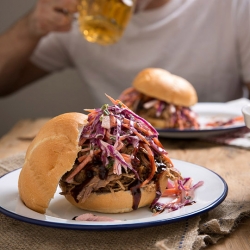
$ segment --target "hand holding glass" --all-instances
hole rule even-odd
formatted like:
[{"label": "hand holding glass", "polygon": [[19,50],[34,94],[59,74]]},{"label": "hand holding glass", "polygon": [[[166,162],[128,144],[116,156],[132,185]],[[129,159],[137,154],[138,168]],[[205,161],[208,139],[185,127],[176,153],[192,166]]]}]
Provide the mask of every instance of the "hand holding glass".
[{"label": "hand holding glass", "polygon": [[133,12],[135,0],[79,0],[78,10],[79,14],[79,20],[80,30],[87,41],[103,45],[107,45],[116,43],[121,37],[130,19]]}]

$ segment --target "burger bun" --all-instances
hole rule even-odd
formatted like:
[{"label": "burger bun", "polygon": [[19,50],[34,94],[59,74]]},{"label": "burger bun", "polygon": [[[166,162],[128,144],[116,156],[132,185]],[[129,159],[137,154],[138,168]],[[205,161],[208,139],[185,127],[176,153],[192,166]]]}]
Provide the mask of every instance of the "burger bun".
[{"label": "burger bun", "polygon": [[142,93],[148,96],[153,97],[171,104],[189,107],[197,103],[198,99],[196,91],[190,82],[181,77],[175,75],[163,69],[157,68],[147,68],[138,73],[138,75],[133,79],[132,85],[137,91]]},{"label": "burger bun", "polygon": [[21,199],[27,207],[40,213],[45,213],[48,206],[56,191],[60,179],[63,174],[71,169],[73,165],[80,147],[78,145],[79,137],[83,127],[87,122],[87,116],[80,113],[67,113],[58,116],[48,121],[41,129],[29,146],[26,153],[25,161],[20,173],[18,183],[19,194]]}]

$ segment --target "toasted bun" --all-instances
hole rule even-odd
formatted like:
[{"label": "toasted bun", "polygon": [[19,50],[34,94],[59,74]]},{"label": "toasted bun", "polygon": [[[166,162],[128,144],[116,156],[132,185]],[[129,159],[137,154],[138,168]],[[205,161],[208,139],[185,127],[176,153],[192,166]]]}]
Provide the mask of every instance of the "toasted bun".
[{"label": "toasted bun", "polygon": [[[120,213],[129,212],[133,210],[133,196],[130,191],[118,191],[120,192],[108,193],[96,193],[92,192],[85,202],[81,203],[81,202],[77,203],[71,195],[65,195],[66,199],[72,204],[77,207],[82,209],[104,213]],[[140,202],[138,208],[146,206],[151,204],[156,196],[156,183],[151,183],[146,185],[140,189],[141,191],[141,195]],[[168,177],[168,174],[163,171],[159,180],[160,186],[161,191],[165,190]],[[64,192],[63,188],[62,189]]]},{"label": "toasted bun", "polygon": [[148,68],[141,71],[134,79],[132,84],[135,89],[144,94],[176,105],[184,106],[188,107],[193,105],[197,103],[198,97],[197,99],[197,94],[193,86],[186,80],[178,76],[174,75],[163,69],[157,68]]},{"label": "toasted bun", "polygon": [[87,121],[87,116],[80,113],[65,113],[67,114],[60,115],[47,122],[41,129],[30,145],[27,150],[24,164],[19,177],[18,185],[20,197],[27,207],[40,213],[45,213],[48,206],[56,191],[60,179],[63,174],[71,169],[74,163],[77,154],[80,148],[79,148],[78,144],[80,132]]}]

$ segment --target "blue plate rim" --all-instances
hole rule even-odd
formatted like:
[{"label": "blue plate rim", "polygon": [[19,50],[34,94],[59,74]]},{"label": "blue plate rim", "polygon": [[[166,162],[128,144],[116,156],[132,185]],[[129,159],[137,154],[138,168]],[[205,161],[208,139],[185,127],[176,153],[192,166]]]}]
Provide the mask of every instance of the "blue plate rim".
[{"label": "blue plate rim", "polygon": [[[191,164],[207,170],[214,174],[220,179],[223,184],[224,188],[222,193],[215,201],[203,208],[187,214],[174,217],[175,218],[169,218],[153,221],[147,222],[119,224],[92,225],[76,224],[72,224],[68,223],[60,222],[45,221],[20,215],[10,211],[0,206],[0,213],[17,220],[27,223],[42,226],[61,229],[85,230],[99,231],[106,230],[130,230],[149,227],[158,226],[169,224],[189,219],[194,217],[205,213],[211,210],[219,205],[224,201],[227,196],[228,192],[228,186],[225,180],[218,174],[212,170],[202,166],[193,163],[187,162]],[[21,169],[19,168],[3,175],[0,178],[1,180],[5,176]],[[177,160],[183,162],[185,161]],[[171,159],[174,160],[176,159]]]}]

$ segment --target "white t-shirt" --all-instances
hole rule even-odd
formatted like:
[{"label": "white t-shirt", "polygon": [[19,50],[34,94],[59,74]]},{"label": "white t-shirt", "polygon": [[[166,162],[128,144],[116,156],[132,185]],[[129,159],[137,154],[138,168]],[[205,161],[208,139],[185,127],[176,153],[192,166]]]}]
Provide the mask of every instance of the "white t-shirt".
[{"label": "white t-shirt", "polygon": [[71,31],[67,33],[52,33],[42,39],[32,58],[33,63],[48,71],[57,71],[69,67],[74,67],[79,73],[85,90],[88,87],[98,105],[107,103],[106,93],[114,98],[118,97],[123,90],[131,85],[132,80],[139,71],[148,67],[157,67],[166,69],[172,73],[183,77],[192,83],[198,94],[199,102],[222,102],[232,100],[242,96],[242,81],[250,83],[250,0],[171,0],[169,3],[160,8],[135,14],[129,24],[121,40],[113,46],[103,46],[85,41],[78,28],[77,22],[74,23]]}]

